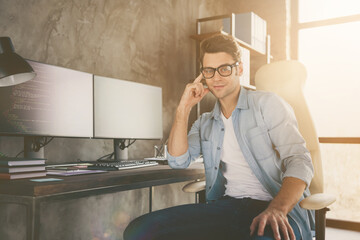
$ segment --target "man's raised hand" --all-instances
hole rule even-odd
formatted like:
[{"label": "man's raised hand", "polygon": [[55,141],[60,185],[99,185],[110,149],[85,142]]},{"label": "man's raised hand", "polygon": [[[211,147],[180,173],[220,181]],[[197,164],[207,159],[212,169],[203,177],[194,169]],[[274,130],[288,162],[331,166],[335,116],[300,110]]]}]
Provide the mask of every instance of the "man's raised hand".
[{"label": "man's raised hand", "polygon": [[195,82],[187,84],[181,99],[179,106],[182,106],[190,109],[199,102],[200,102],[205,95],[209,92],[209,88],[204,88],[203,84],[201,82],[202,78],[202,74],[201,74],[193,81]]}]

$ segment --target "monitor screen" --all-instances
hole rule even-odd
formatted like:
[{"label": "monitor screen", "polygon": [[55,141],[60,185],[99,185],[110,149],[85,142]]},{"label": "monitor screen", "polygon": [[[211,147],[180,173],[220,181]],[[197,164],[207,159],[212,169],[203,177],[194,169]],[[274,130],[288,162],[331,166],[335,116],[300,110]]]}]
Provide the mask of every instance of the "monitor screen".
[{"label": "monitor screen", "polygon": [[160,139],[163,137],[162,116],[162,88],[128,81],[94,75],[94,138],[101,138],[124,139]]},{"label": "monitor screen", "polygon": [[15,86],[0,88],[0,134],[4,135],[41,136],[76,137],[83,137],[90,138],[93,134],[93,76],[92,74],[28,60],[37,75],[33,80]]}]

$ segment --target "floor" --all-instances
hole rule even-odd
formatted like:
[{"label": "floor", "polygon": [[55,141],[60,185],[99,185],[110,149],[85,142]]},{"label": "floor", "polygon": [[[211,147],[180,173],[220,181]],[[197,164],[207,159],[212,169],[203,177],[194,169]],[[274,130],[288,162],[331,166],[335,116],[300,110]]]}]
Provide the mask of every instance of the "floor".
[{"label": "floor", "polygon": [[344,230],[340,229],[332,228],[327,227],[326,230],[325,236],[326,240],[360,240],[360,232]]}]

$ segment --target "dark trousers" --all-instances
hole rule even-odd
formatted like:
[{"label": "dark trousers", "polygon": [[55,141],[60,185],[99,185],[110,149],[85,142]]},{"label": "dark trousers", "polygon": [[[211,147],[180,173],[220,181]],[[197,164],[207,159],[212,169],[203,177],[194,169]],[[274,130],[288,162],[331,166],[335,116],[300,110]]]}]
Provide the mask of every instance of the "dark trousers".
[{"label": "dark trousers", "polygon": [[[149,213],[134,219],[125,230],[124,235],[125,240],[203,240],[201,239],[212,240],[240,239],[242,240],[251,239],[262,240],[273,239],[273,233],[270,226],[266,227],[265,233],[263,237],[254,236],[250,237],[250,227],[252,220],[264,210],[268,207],[269,202],[251,199],[250,198],[238,199],[228,197],[224,197],[219,200],[205,204],[191,204],[178,206]],[[301,239],[298,227],[292,219],[288,218],[291,225],[295,233],[296,239]]]}]

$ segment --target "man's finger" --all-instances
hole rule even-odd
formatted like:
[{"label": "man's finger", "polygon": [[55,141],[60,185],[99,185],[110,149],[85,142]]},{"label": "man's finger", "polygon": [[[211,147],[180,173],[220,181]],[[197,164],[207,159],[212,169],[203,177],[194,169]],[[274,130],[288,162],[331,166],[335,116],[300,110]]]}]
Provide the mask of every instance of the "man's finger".
[{"label": "man's finger", "polygon": [[280,240],[281,238],[279,230],[279,226],[277,222],[275,221],[271,221],[271,227],[273,231],[274,237],[276,240]]},{"label": "man's finger", "polygon": [[267,220],[265,219],[261,219],[258,225],[258,229],[257,233],[259,236],[263,236],[266,225],[267,224]]},{"label": "man's finger", "polygon": [[203,86],[201,84],[197,83],[198,84],[193,84],[193,88],[192,90],[194,94],[194,97],[198,97],[202,95],[204,90]]},{"label": "man's finger", "polygon": [[258,218],[254,218],[250,227],[250,235],[252,236],[254,233],[256,229],[258,222]]},{"label": "man's finger", "polygon": [[203,77],[201,73],[194,81],[193,83],[200,83]]},{"label": "man's finger", "polygon": [[288,229],[289,231],[287,224],[280,220],[280,223],[278,223],[279,225],[280,230],[282,233],[285,240],[289,240],[289,234]]},{"label": "man's finger", "polygon": [[289,222],[284,223],[286,224],[288,230],[288,234],[289,234],[291,240],[296,240],[295,234]]}]

